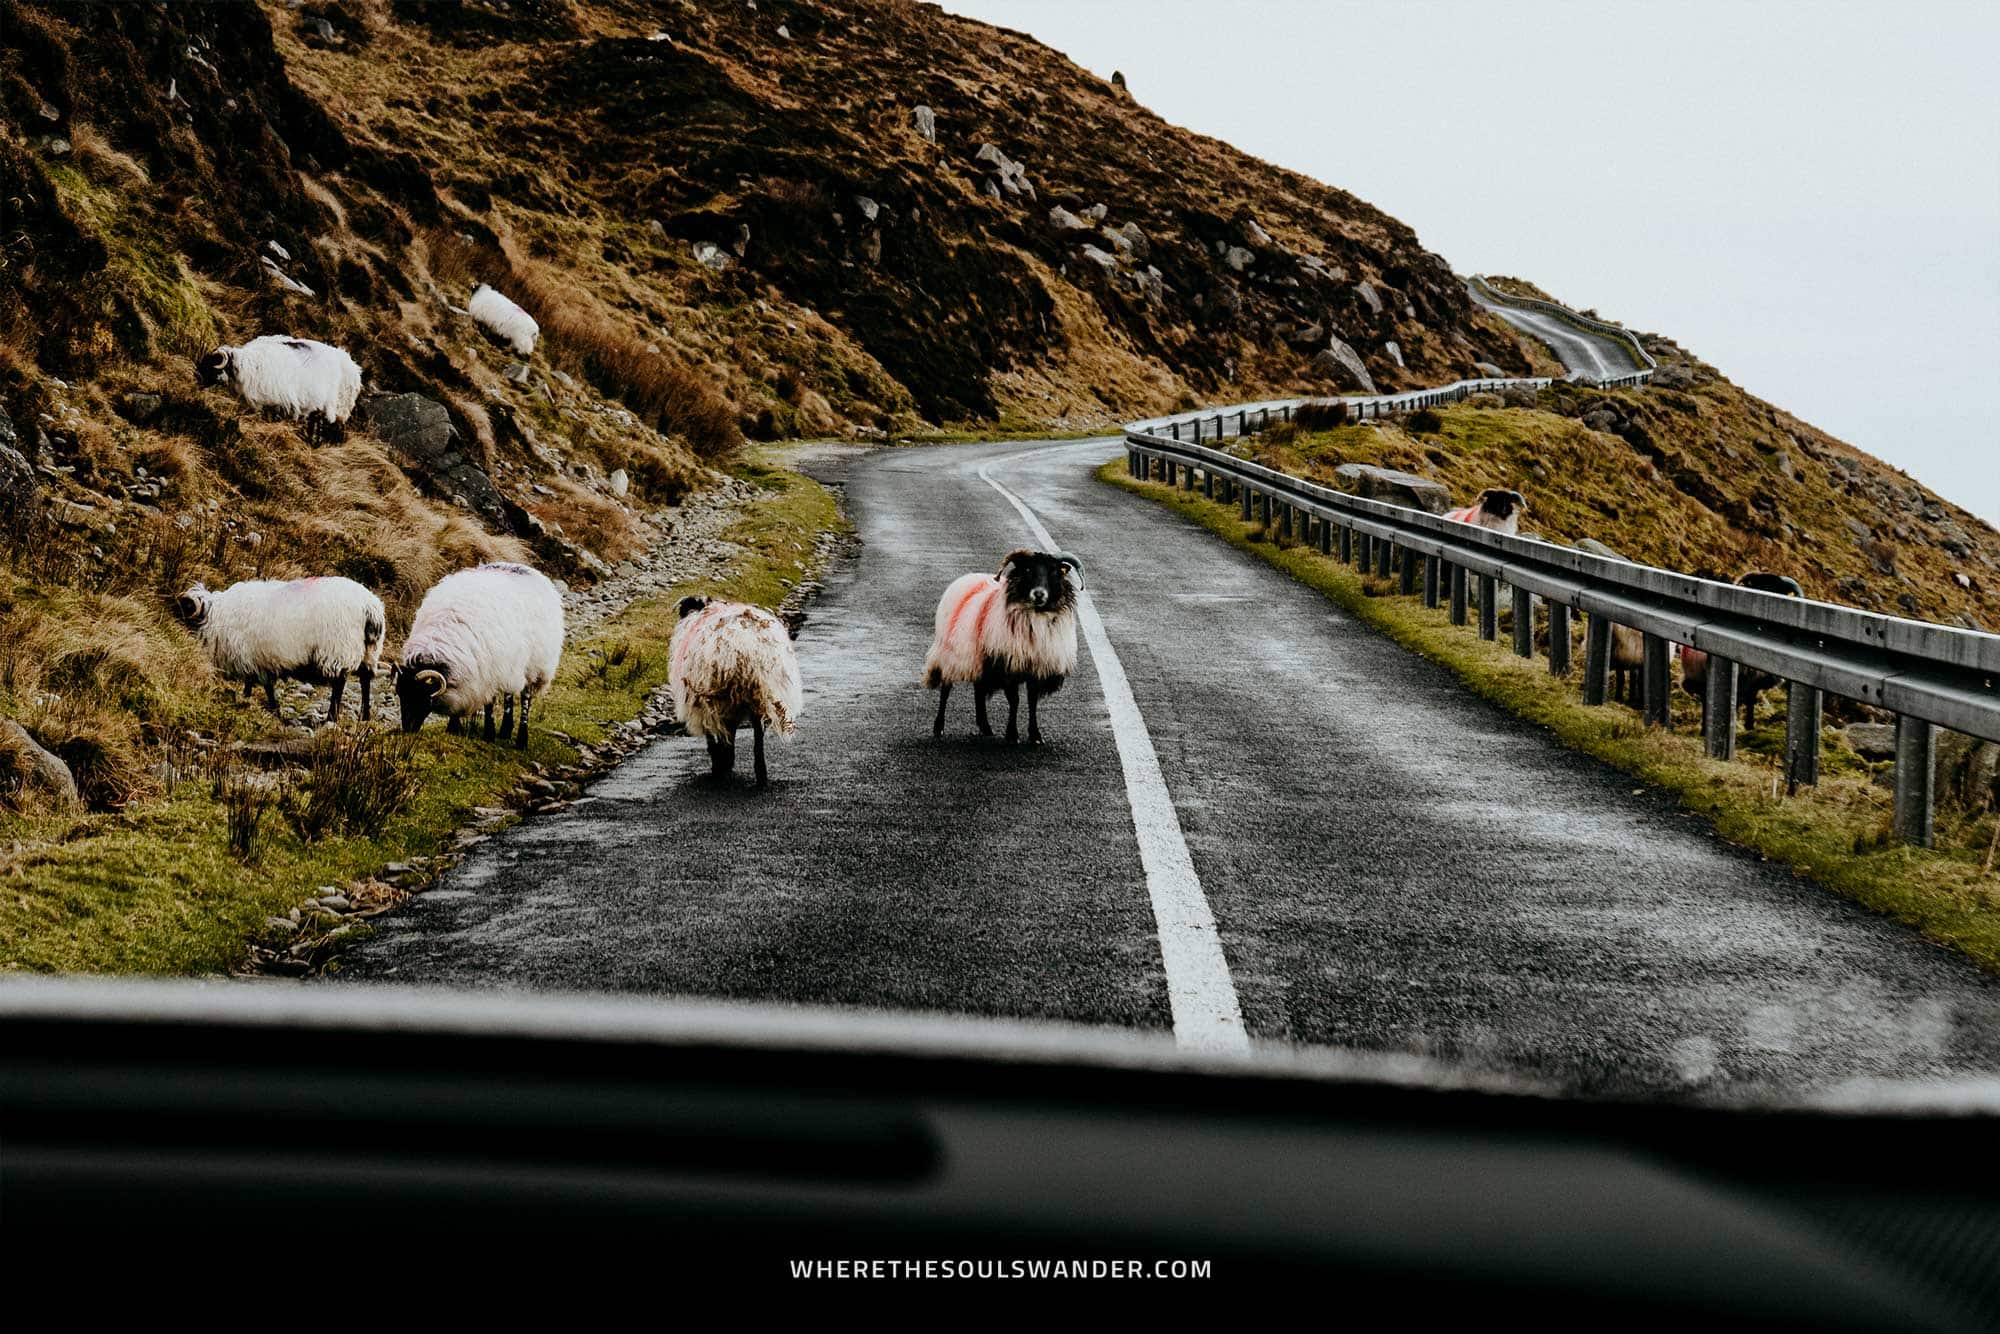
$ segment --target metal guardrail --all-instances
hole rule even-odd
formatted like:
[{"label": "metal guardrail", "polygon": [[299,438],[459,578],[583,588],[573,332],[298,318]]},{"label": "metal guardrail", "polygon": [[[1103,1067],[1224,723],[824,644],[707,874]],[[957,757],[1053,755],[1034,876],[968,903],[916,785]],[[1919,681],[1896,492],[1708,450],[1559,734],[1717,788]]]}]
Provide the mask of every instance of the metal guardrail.
[{"label": "metal guardrail", "polygon": [[[1934,838],[1933,793],[1937,725],[2000,743],[2000,636],[1768,593],[1596,555],[1533,538],[1511,537],[1426,512],[1353,496],[1209,448],[1200,441],[1251,432],[1290,417],[1296,400],[1238,406],[1134,423],[1125,433],[1131,474],[1203,491],[1212,498],[1239,503],[1245,520],[1260,519],[1365,569],[1400,574],[1402,591],[1437,607],[1448,596],[1453,623],[1467,624],[1476,584],[1480,634],[1489,641],[1498,638],[1500,586],[1511,587],[1513,649],[1523,657],[1535,656],[1535,599],[1547,606],[1549,668],[1558,677],[1572,671],[1572,612],[1586,617],[1583,692],[1587,704],[1608,703],[1612,626],[1632,627],[1643,635],[1642,710],[1649,722],[1665,724],[1671,707],[1670,645],[1685,644],[1709,653],[1704,735],[1710,756],[1732,759],[1736,751],[1735,702],[1739,670],[1760,670],[1788,684],[1786,774],[1792,788],[1818,781],[1824,696],[1831,692],[1896,713],[1895,830],[1903,840],[1928,846]],[[1380,397],[1437,402],[1463,386],[1492,387],[1521,381],[1473,381],[1417,394]]]},{"label": "metal guardrail", "polygon": [[1602,387],[1619,387],[1647,383],[1658,366],[1657,360],[1647,353],[1634,334],[1620,326],[1579,313],[1557,303],[1505,293],[1493,288],[1483,277],[1473,276],[1467,280],[1467,285],[1475,288],[1490,301],[1499,304],[1546,313],[1582,329],[1610,337],[1627,346],[1633,355],[1638,369],[1629,374],[1595,380]]}]

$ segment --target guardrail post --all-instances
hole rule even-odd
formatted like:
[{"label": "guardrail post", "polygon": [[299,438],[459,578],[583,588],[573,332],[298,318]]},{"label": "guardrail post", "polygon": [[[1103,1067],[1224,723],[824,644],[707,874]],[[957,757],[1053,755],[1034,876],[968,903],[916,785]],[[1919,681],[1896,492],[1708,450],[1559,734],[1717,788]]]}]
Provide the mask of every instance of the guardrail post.
[{"label": "guardrail post", "polygon": [[1642,661],[1643,717],[1646,724],[1666,726],[1670,720],[1669,641],[1663,637],[1642,632]]},{"label": "guardrail post", "polygon": [[1392,551],[1393,543],[1388,538],[1378,538],[1375,543],[1376,572],[1379,576],[1386,577],[1390,576],[1392,571]]},{"label": "guardrail post", "polygon": [[1239,484],[1240,517],[1243,522],[1249,522],[1252,518],[1253,508],[1252,489],[1247,485]]},{"label": "guardrail post", "polygon": [[1703,729],[1706,754],[1713,759],[1730,760],[1736,758],[1737,736],[1735,722],[1735,705],[1740,668],[1736,662],[1710,654],[1707,658],[1705,688],[1703,702]]},{"label": "guardrail post", "polygon": [[1512,590],[1512,633],[1513,649],[1516,655],[1525,658],[1532,658],[1534,650],[1534,622],[1532,596],[1526,589],[1516,586]]},{"label": "guardrail post", "polygon": [[1338,548],[1337,559],[1344,564],[1350,563],[1354,559],[1355,533],[1351,526],[1341,525],[1338,530]]},{"label": "guardrail post", "polygon": [[1293,534],[1294,529],[1293,514],[1293,507],[1287,502],[1279,505],[1279,536],[1289,539]]},{"label": "guardrail post", "polygon": [[1215,485],[1216,479],[1214,473],[1207,469],[1203,469],[1203,487],[1205,497],[1212,501],[1215,497]]},{"label": "guardrail post", "polygon": [[1479,594],[1479,631],[1481,639],[1496,642],[1498,633],[1498,606],[1497,577],[1481,573],[1478,584]]},{"label": "guardrail post", "polygon": [[1817,785],[1820,763],[1823,692],[1820,688],[1796,681],[1787,681],[1786,762],[1788,794],[1799,786]]},{"label": "guardrail post", "polygon": [[1423,605],[1427,608],[1436,609],[1440,604],[1441,558],[1435,555],[1425,554],[1423,566]]},{"label": "guardrail post", "polygon": [[1403,595],[1408,596],[1417,593],[1419,584],[1420,553],[1409,547],[1403,547],[1400,551],[1400,569],[1401,579],[1400,590]]},{"label": "guardrail post", "polygon": [[1169,423],[1169,431],[1171,438],[1178,442],[1180,438],[1180,423],[1176,421]]},{"label": "guardrail post", "polygon": [[1894,789],[1894,832],[1902,842],[1929,848],[1934,842],[1934,782],[1936,759],[1936,727],[1927,721],[1907,715],[1898,715],[1896,722]]},{"label": "guardrail post", "polygon": [[1465,626],[1468,621],[1468,573],[1464,566],[1453,564],[1450,571],[1450,622],[1456,626]]},{"label": "guardrail post", "polygon": [[1607,704],[1610,691],[1610,651],[1612,623],[1601,613],[1587,613],[1585,642],[1584,702],[1592,707]]},{"label": "guardrail post", "polygon": [[1548,611],[1549,655],[1549,669],[1552,676],[1562,677],[1567,675],[1571,669],[1572,644],[1571,631],[1571,610],[1567,604],[1550,601],[1546,603]]},{"label": "guardrail post", "polygon": [[1173,460],[1163,460],[1163,481],[1170,487],[1177,485],[1178,465]]},{"label": "guardrail post", "polygon": [[1323,516],[1318,519],[1318,546],[1320,553],[1324,555],[1331,554],[1333,538],[1334,525],[1330,519]]}]

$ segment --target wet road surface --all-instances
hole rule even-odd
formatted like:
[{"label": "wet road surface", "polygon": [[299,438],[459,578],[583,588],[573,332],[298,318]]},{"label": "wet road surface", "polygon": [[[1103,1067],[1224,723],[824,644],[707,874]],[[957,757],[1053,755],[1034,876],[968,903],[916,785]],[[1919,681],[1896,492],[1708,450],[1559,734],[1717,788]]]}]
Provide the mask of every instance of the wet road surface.
[{"label": "wet road surface", "polygon": [[1631,349],[1621,340],[1608,335],[1597,334],[1542,311],[1514,307],[1489,300],[1473,287],[1467,287],[1467,292],[1475,302],[1524,332],[1548,345],[1567,372],[1581,371],[1599,379],[1628,374],[1639,368]]},{"label": "wet road surface", "polygon": [[[1232,1005],[1249,1044],[1317,1044],[1426,1055],[1591,1094],[1722,1093],[1831,1086],[1850,1078],[2000,1071],[2000,986],[1953,953],[1719,841],[1675,806],[1463,691],[1447,673],[1380,638],[1311,591],[1162,509],[1092,478],[1117,443],[1010,444],[877,451],[809,466],[844,489],[863,549],[834,573],[799,642],[808,698],[799,736],[771,749],[772,788],[714,787],[699,740],[661,738],[559,815],[531,820],[483,845],[351,955],[347,979],[604,990],[1048,1018],[1189,1033],[1199,1006]],[[1049,743],[1036,750],[972,736],[971,700],[954,697],[946,737],[929,737],[935,699],[917,681],[938,592],[1034,536],[1006,488],[1061,547],[1081,555],[1103,641],[1041,713]],[[1220,978],[1200,973],[1202,952],[1161,947],[1208,931],[1162,896],[1162,846],[1180,847],[1220,943]],[[1164,812],[1147,807],[1138,741],[1154,759]]]}]

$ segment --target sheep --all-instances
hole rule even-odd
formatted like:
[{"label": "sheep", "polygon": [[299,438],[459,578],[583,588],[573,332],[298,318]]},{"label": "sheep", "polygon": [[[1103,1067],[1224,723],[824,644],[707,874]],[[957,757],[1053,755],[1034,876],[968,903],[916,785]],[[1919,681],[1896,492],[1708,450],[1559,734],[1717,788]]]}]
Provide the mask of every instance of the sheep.
[{"label": "sheep", "polygon": [[1450,511],[1443,516],[1449,520],[1469,523],[1510,536],[1517,535],[1520,516],[1528,508],[1524,496],[1518,491],[1490,488],[1481,492],[1473,505]]},{"label": "sheep", "polygon": [[[404,732],[415,733],[433,709],[446,714],[448,731],[459,733],[475,710],[485,708],[485,740],[494,741],[493,701],[508,696],[508,730],[514,730],[517,749],[527,748],[530,701],[553,683],[560,663],[565,631],[562,599],[554,584],[538,571],[516,562],[493,562],[447,575],[425,593],[393,673]],[[512,724],[513,702],[519,700],[518,730]]]},{"label": "sheep", "polygon": [[[1743,712],[1743,726],[1746,731],[1753,727],[1756,703],[1762,692],[1779,679],[1756,669],[1739,667],[1735,701]],[[1681,664],[1683,688],[1703,701],[1704,721],[1706,726],[1706,687],[1708,654],[1685,644],[1677,647]],[[1738,586],[1783,596],[1804,597],[1803,589],[1797,581],[1787,576],[1761,571],[1749,571],[1735,581]]]},{"label": "sheep", "polygon": [[759,788],[768,783],[764,746],[766,727],[785,737],[792,734],[803,707],[798,660],[792,644],[805,620],[802,612],[782,619],[768,610],[743,603],[688,596],[677,604],[679,620],[670,639],[669,693],[677,716],[690,735],[701,735],[706,741],[713,777],[721,781],[733,771],[736,733],[746,722],[754,732],[754,778]]},{"label": "sheep", "polygon": [[981,735],[992,736],[985,700],[995,690],[1004,691],[1010,707],[1005,740],[1017,741],[1018,689],[1025,684],[1028,700],[1030,745],[1042,743],[1037,710],[1039,699],[1058,690],[1075,665],[1077,653],[1076,601],[1082,582],[1082,563],[1075,555],[1021,549],[1008,554],[995,575],[970,573],[949,584],[936,609],[934,638],[924,666],[925,685],[940,692],[933,737],[942,734],[949,695],[954,684],[969,683],[974,687],[976,720]]},{"label": "sheep", "polygon": [[243,581],[216,593],[197,583],[175,599],[174,612],[196,634],[210,662],[227,679],[243,681],[245,698],[261,683],[267,707],[276,713],[275,683],[281,676],[331,686],[327,723],[338,720],[347,674],[354,673],[360,682],[362,720],[371,718],[371,683],[379,668],[385,623],[383,602],[364,586],[343,577],[323,576],[288,581],[266,580]]},{"label": "sheep", "polygon": [[361,369],[344,350],[318,341],[266,334],[239,347],[219,346],[195,363],[198,386],[227,385],[246,403],[255,409],[279,412],[292,420],[305,419],[308,442],[316,444],[330,432],[337,438],[356,405],[361,389]]},{"label": "sheep", "polygon": [[489,285],[480,284],[468,302],[467,311],[474,321],[522,358],[531,357],[540,331],[538,324],[529,314],[513,301]]}]

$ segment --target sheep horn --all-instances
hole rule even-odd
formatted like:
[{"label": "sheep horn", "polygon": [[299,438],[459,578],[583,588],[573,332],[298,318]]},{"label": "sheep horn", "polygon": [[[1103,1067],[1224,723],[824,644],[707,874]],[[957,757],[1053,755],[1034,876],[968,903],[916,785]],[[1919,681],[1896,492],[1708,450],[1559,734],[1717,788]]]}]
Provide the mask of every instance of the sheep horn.
[{"label": "sheep horn", "polygon": [[1068,568],[1069,572],[1073,575],[1075,584],[1079,588],[1083,586],[1083,562],[1077,557],[1069,553],[1058,553],[1057,558],[1058,562]]},{"label": "sheep horn", "polygon": [[425,670],[417,673],[416,678],[419,682],[430,687],[433,696],[440,694],[447,684],[446,677],[441,673],[434,670]]}]

